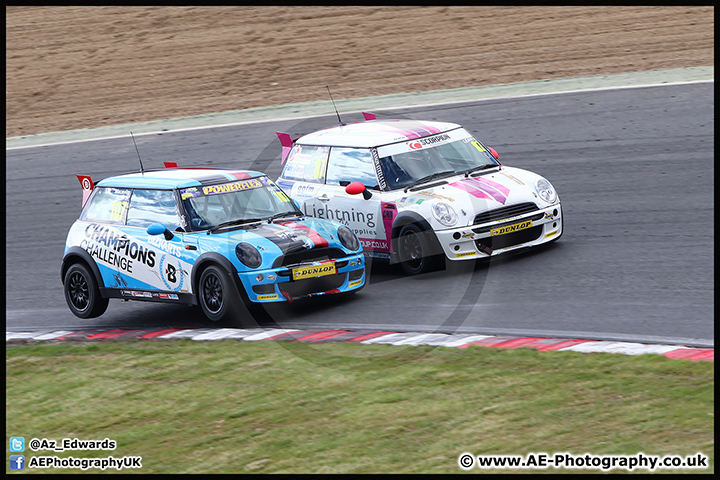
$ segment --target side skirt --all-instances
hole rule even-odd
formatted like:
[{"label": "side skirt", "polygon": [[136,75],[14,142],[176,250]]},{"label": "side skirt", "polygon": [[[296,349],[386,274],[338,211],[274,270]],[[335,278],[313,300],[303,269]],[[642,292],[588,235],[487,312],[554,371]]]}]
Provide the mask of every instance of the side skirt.
[{"label": "side skirt", "polygon": [[196,294],[159,291],[161,292],[126,288],[121,289],[113,288],[100,288],[101,295],[105,298],[117,298],[125,300],[134,300],[154,302],[183,304],[192,305],[197,304]]}]

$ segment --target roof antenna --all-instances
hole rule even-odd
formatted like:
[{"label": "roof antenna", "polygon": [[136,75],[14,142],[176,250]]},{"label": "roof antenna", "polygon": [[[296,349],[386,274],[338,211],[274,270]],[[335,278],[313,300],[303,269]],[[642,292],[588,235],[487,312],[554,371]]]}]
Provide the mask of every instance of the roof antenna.
[{"label": "roof antenna", "polygon": [[332,102],[339,122],[340,126],[342,126],[346,125],[341,119],[337,109],[334,102],[332,95],[330,91],[329,86],[326,85],[326,87],[330,96]]},{"label": "roof antenna", "polygon": [[141,174],[145,175],[144,174],[144,170],[139,150],[135,141],[134,136],[132,131],[130,131],[131,137],[135,146],[136,151],[137,153],[141,168]]}]

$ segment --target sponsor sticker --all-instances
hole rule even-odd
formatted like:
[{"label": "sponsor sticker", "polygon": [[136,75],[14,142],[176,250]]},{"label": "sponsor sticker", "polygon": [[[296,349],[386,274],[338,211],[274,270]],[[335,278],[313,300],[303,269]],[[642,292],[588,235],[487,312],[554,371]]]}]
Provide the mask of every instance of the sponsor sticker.
[{"label": "sponsor sticker", "polygon": [[472,141],[471,143],[477,150],[481,152],[485,152],[486,151],[484,147],[477,141]]},{"label": "sponsor sticker", "polygon": [[323,262],[316,265],[305,266],[292,269],[292,276],[293,280],[297,280],[336,274],[336,266],[334,260],[329,262]]},{"label": "sponsor sticker", "polygon": [[456,258],[466,257],[467,256],[476,255],[476,252],[467,252],[463,253],[460,253],[456,254]]},{"label": "sponsor sticker", "polygon": [[348,288],[352,288],[358,286],[362,283],[362,280],[359,280],[351,282],[348,284]]},{"label": "sponsor sticker", "polygon": [[409,150],[414,150],[421,149],[427,146],[433,146],[439,144],[444,143],[452,139],[448,134],[440,134],[434,136],[422,138],[409,142],[405,142]]},{"label": "sponsor sticker", "polygon": [[202,189],[203,194],[207,195],[216,194],[220,194],[262,187],[262,183],[257,179],[252,179],[243,181],[230,183],[226,184],[205,186]]},{"label": "sponsor sticker", "polygon": [[531,220],[527,220],[519,223],[498,228],[491,230],[491,236],[496,236],[505,234],[510,233],[524,229],[530,228],[534,225]]},{"label": "sponsor sticker", "polygon": [[275,300],[279,298],[280,297],[276,294],[272,294],[268,295],[259,295],[257,296],[257,300]]}]

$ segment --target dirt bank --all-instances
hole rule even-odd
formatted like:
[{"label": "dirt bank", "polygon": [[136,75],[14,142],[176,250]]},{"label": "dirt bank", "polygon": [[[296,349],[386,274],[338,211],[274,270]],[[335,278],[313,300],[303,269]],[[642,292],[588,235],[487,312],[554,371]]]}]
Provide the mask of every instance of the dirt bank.
[{"label": "dirt bank", "polygon": [[637,7],[289,7],[6,7],[6,137],[150,120],[286,103],[328,99],[325,85],[331,85],[335,99],[596,74],[714,65],[714,7],[643,6]]}]

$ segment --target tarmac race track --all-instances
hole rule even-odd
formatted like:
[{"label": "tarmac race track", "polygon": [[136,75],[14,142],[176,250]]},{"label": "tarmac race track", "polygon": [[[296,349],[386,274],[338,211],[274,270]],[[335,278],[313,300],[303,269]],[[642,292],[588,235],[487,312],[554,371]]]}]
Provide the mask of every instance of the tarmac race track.
[{"label": "tarmac race track", "polygon": [[[714,82],[638,87],[489,100],[377,111],[378,119],[397,117],[458,122],[499,152],[503,164],[530,169],[548,178],[560,193],[565,217],[565,234],[555,245],[485,264],[451,263],[447,270],[417,277],[404,277],[397,267],[375,261],[370,264],[370,281],[364,290],[347,302],[326,298],[274,307],[244,326],[298,329],[349,329],[553,337],[675,344],[713,348],[714,174]],[[134,146],[128,132],[123,137],[6,150],[6,331],[218,327],[204,318],[199,310],[163,304],[111,301],[108,311],[99,319],[85,321],[72,316],[64,301],[59,270],[67,231],[79,213],[82,195],[76,174],[90,174],[95,180],[140,169]],[[161,168],[165,160],[184,166],[208,166],[258,169],[275,179],[279,173],[281,148],[274,131],[286,131],[294,137],[338,122],[335,115],[135,135],[145,168]],[[360,113],[341,113],[343,122],[362,121]]]}]

